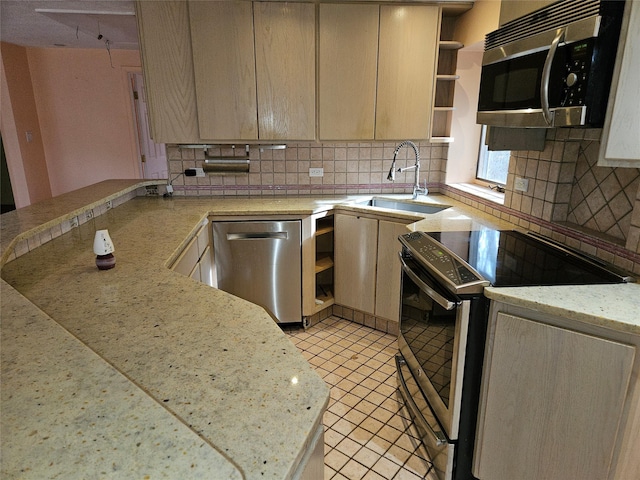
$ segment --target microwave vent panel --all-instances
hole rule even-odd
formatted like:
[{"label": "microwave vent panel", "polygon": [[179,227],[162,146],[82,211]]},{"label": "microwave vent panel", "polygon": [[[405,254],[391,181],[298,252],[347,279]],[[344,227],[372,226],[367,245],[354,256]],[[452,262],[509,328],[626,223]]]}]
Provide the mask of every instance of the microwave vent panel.
[{"label": "microwave vent panel", "polygon": [[558,28],[583,19],[599,15],[603,6],[603,0],[561,0],[522,17],[510,21],[498,29],[486,35],[485,42],[485,50],[489,50],[533,35]]}]

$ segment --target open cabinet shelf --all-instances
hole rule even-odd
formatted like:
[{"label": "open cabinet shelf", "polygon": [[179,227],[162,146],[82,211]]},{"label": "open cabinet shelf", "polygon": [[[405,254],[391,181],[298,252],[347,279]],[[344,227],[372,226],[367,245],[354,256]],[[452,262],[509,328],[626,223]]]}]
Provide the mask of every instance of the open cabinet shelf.
[{"label": "open cabinet shelf", "polygon": [[452,40],[455,24],[455,17],[444,16],[442,20],[438,54],[438,59],[434,97],[434,106],[432,110],[432,120],[431,143],[449,143],[454,140],[450,135],[455,87],[455,83],[460,77],[456,74],[457,58],[457,51],[464,46],[461,42]]},{"label": "open cabinet shelf", "polygon": [[333,304],[334,300],[333,294],[334,284],[334,219],[333,215],[328,215],[314,219],[315,225],[315,232],[314,236],[315,248],[315,309],[319,311]]}]

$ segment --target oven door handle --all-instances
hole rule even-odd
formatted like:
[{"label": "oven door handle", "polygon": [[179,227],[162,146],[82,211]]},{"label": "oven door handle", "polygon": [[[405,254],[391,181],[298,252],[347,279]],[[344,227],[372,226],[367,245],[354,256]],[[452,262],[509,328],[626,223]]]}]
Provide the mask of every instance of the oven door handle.
[{"label": "oven door handle", "polygon": [[432,443],[439,447],[448,443],[447,438],[443,432],[434,430],[427,420],[419,413],[420,411],[415,402],[411,394],[403,376],[400,372],[400,365],[403,360],[397,355],[395,359],[396,361],[396,367],[399,373],[397,375],[400,388],[404,398],[407,402],[411,404],[410,408],[414,412],[418,413],[414,418],[415,422],[420,424],[423,430],[428,433],[434,438]]},{"label": "oven door handle", "polygon": [[406,263],[403,258],[401,253],[399,253],[399,256],[403,270],[419,288],[427,294],[431,298],[435,301],[441,306],[447,310],[451,310],[455,308],[459,304],[456,302],[452,302],[439,294],[420,279],[411,269]]}]

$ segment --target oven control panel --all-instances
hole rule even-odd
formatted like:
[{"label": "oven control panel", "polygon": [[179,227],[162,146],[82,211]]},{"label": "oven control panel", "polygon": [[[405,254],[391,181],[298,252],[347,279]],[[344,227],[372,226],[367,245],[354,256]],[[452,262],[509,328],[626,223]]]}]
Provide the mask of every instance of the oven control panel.
[{"label": "oven control panel", "polygon": [[400,236],[400,241],[409,251],[414,259],[435,275],[446,282],[457,293],[479,293],[490,283],[462,259],[431,237],[423,232],[414,232]]}]

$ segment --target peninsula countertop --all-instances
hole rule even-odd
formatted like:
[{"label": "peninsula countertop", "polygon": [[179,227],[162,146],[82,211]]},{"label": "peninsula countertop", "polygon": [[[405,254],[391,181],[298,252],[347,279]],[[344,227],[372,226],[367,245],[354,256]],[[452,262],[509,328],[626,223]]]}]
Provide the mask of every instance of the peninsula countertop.
[{"label": "peninsula countertop", "polygon": [[[74,350],[77,357],[66,363],[52,362],[58,370],[85,375],[86,371],[72,367],[74,361],[97,372],[91,379],[116,376],[121,384],[104,393],[96,382],[94,397],[87,381],[85,396],[69,397],[67,406],[78,405],[82,397],[92,408],[130,404],[133,417],[141,407],[152,416],[139,421],[155,425],[154,432],[160,437],[152,454],[161,456],[179,447],[196,467],[186,475],[179,470],[162,469],[149,457],[147,463],[171,478],[199,478],[196,469],[218,464],[224,478],[238,474],[248,478],[290,478],[314,431],[321,423],[328,400],[328,388],[262,308],[169,270],[166,264],[208,215],[308,215],[332,209],[371,212],[367,207],[349,205],[353,197],[193,198],[144,197],[145,182],[115,181],[68,196],[71,205],[65,209],[57,199],[53,211],[44,203],[3,218],[2,268],[2,339],[23,338],[17,345],[48,348],[43,359],[67,358],[60,353]],[[28,445],[38,433],[36,417],[10,418],[4,405],[20,403],[20,389],[38,390],[37,379],[42,363],[29,364],[17,376],[14,368],[5,364],[3,347],[2,435],[13,434],[11,449],[18,442]],[[454,205],[447,210],[425,217],[406,215],[417,220],[408,226],[409,230],[449,230],[487,227],[512,229],[512,225],[439,195],[429,195],[429,202]],[[610,325],[640,333],[639,323],[591,295],[579,310],[580,321],[603,317]],[[92,245],[95,230],[107,228],[116,247],[116,268],[106,271],[96,270]],[[625,304],[618,308],[638,310],[638,285],[619,286]],[[123,453],[130,451],[124,434],[120,450],[97,455],[118,466]],[[43,327],[28,330],[30,322],[17,306],[25,303]],[[24,397],[23,413],[40,408],[32,397]],[[67,435],[62,428],[72,450],[83,439]],[[3,439],[3,472],[6,466],[8,443]],[[30,252],[16,256],[16,248],[27,248]],[[531,303],[546,293],[532,292]],[[118,420],[118,428],[128,425],[127,417]],[[77,416],[75,420],[91,422],[90,416]],[[135,473],[146,472],[143,460],[138,467]],[[60,228],[62,235],[51,235],[51,230]],[[154,408],[140,406],[143,398]],[[91,463],[92,451],[83,457]],[[21,473],[22,478],[40,478]],[[170,440],[175,431],[179,440]]]}]

